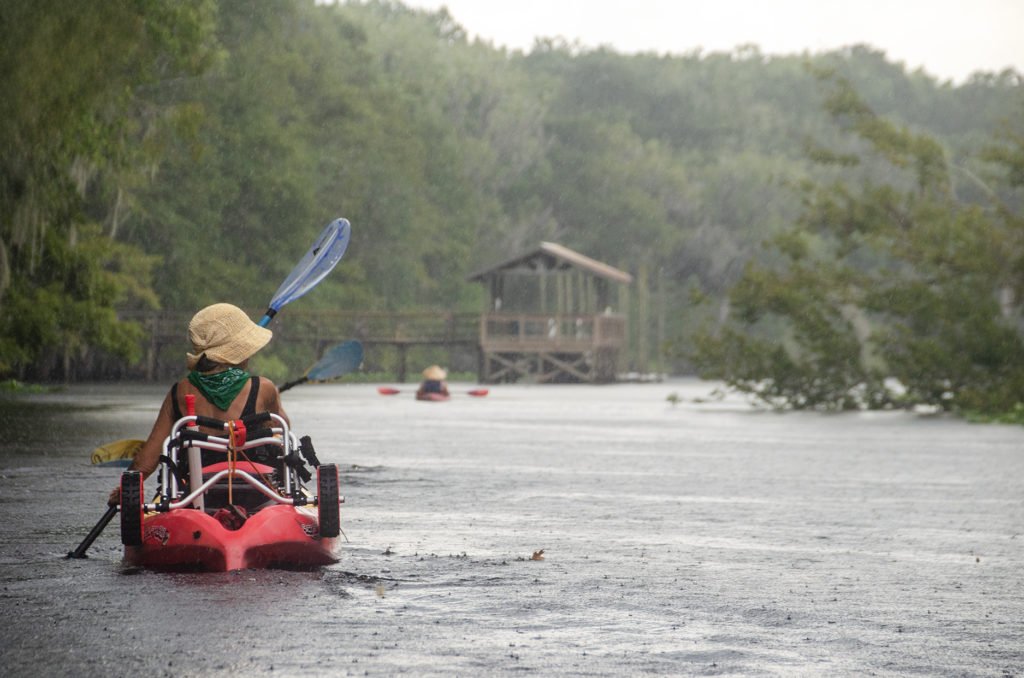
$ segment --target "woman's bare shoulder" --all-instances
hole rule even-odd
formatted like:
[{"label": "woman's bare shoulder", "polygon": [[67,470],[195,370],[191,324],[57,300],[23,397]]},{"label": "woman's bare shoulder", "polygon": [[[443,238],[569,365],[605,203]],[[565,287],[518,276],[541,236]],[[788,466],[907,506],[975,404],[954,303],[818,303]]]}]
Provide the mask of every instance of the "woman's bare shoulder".
[{"label": "woman's bare shoulder", "polygon": [[263,376],[259,376],[260,387],[260,391],[268,390],[273,392],[277,392],[277,386],[268,378]]}]

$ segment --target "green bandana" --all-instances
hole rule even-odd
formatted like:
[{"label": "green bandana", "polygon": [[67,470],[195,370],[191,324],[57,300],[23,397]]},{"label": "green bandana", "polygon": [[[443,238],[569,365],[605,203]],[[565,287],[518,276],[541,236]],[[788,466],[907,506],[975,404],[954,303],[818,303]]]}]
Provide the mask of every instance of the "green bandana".
[{"label": "green bandana", "polygon": [[210,374],[204,374],[193,370],[188,375],[188,380],[213,404],[222,411],[226,411],[246,383],[251,378],[249,373],[237,367],[231,367],[226,370]]}]

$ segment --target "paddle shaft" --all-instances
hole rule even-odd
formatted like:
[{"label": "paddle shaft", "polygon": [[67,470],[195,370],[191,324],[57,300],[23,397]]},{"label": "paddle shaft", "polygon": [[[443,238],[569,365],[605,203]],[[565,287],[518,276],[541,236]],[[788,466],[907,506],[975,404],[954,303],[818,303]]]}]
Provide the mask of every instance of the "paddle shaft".
[{"label": "paddle shaft", "polygon": [[257,324],[261,327],[267,327],[274,316],[276,315],[277,311],[273,309],[268,308],[264,315],[260,319]]},{"label": "paddle shaft", "polygon": [[283,392],[291,388],[305,383],[308,381],[308,377],[304,376],[300,378],[284,384],[278,388],[278,392]]},{"label": "paddle shaft", "polygon": [[67,554],[68,558],[82,559],[87,558],[86,551],[118,512],[118,506],[109,506],[105,513],[77,548]]}]

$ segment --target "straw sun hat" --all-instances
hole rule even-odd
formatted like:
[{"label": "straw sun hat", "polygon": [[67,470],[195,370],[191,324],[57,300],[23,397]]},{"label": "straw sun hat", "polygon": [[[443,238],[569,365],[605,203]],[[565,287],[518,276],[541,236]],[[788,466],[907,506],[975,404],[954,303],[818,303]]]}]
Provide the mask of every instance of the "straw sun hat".
[{"label": "straw sun hat", "polygon": [[447,375],[446,371],[438,365],[433,365],[423,370],[423,377],[428,380],[440,381],[445,379]]},{"label": "straw sun hat", "polygon": [[203,354],[212,362],[237,366],[253,355],[270,341],[272,335],[271,331],[256,324],[238,307],[225,303],[218,303],[206,307],[195,314],[189,324],[189,338],[192,344],[194,353],[187,353],[187,361],[189,369],[194,369]]}]

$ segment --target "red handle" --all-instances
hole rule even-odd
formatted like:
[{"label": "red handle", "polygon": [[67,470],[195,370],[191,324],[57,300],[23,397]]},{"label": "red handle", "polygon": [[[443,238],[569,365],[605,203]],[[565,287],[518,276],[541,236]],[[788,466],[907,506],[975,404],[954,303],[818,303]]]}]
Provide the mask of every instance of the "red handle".
[{"label": "red handle", "polygon": [[229,422],[229,433],[232,446],[236,448],[241,448],[246,443],[247,437],[247,430],[244,421],[240,419]]}]

